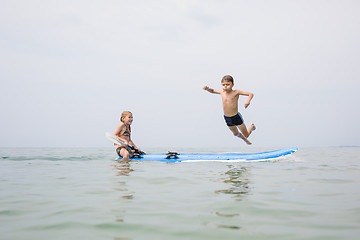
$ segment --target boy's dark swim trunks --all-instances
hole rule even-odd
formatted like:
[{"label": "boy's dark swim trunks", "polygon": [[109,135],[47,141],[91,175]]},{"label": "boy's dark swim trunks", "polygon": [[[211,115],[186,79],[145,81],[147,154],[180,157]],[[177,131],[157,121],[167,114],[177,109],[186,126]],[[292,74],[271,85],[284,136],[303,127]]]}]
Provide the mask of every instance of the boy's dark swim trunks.
[{"label": "boy's dark swim trunks", "polygon": [[227,126],[237,126],[242,124],[243,123],[243,119],[240,113],[237,114],[237,115],[230,117],[224,116],[224,118],[226,122]]}]

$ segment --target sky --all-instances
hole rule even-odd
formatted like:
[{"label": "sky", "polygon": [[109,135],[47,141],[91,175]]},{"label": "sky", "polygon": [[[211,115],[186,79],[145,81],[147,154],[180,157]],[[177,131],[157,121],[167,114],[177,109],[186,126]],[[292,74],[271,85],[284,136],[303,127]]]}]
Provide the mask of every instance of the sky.
[{"label": "sky", "polygon": [[[105,132],[113,132],[118,125],[121,112],[127,110],[133,112],[132,140],[142,149],[157,147],[190,147],[199,148],[230,147],[248,148],[255,147],[305,147],[360,146],[360,95],[360,1],[350,0],[154,0],[127,1],[123,0],[31,0],[0,0],[0,106],[1,112],[0,147],[110,147],[111,143],[105,139]],[[254,93],[254,97],[249,107],[244,110],[245,96],[239,99],[239,109],[247,126],[253,123],[258,127],[248,139],[254,143],[249,147],[241,140],[233,136],[224,122],[220,95],[213,95],[201,89],[205,85],[221,90],[221,77],[228,74],[234,77],[236,89]]]}]

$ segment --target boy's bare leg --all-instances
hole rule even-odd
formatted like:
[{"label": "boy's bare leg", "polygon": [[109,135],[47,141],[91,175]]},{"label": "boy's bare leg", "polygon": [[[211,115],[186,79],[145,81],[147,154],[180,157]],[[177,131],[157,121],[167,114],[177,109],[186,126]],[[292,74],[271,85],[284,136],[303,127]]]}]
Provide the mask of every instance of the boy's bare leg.
[{"label": "boy's bare leg", "polygon": [[245,141],[248,145],[249,145],[253,144],[240,132],[239,131],[237,126],[229,126],[229,129],[233,132],[234,136],[238,137]]},{"label": "boy's bare leg", "polygon": [[255,123],[251,123],[250,127],[248,128],[249,136],[252,132],[252,131],[256,130],[256,128],[254,124]]},{"label": "boy's bare leg", "polygon": [[241,124],[240,126],[238,126],[240,130],[245,137],[249,137],[249,136],[256,128],[254,124],[255,123],[251,123],[250,127],[247,130],[245,123]]}]

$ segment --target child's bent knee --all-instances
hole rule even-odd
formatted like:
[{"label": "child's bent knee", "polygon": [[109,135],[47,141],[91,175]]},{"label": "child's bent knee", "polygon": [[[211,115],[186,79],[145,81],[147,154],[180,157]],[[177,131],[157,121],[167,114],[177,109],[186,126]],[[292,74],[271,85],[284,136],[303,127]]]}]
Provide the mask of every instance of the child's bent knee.
[{"label": "child's bent knee", "polygon": [[122,149],[122,151],[120,153],[124,160],[125,159],[129,159],[130,155],[128,151],[126,149]]}]

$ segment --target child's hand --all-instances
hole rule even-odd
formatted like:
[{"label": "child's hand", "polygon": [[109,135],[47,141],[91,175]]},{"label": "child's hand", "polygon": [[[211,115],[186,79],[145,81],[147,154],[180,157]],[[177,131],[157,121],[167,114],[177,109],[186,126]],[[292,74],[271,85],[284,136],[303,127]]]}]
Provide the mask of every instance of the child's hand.
[{"label": "child's hand", "polygon": [[246,104],[245,102],[245,109],[251,104],[247,102]]},{"label": "child's hand", "polygon": [[209,90],[209,87],[208,86],[204,86],[203,89],[204,90]]}]

